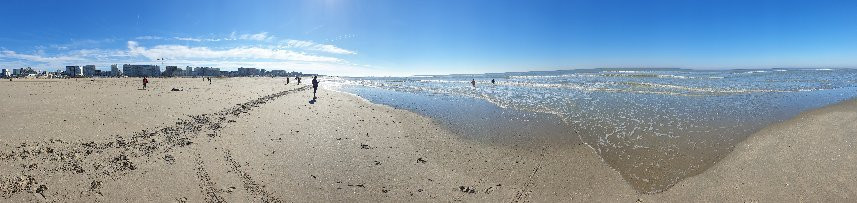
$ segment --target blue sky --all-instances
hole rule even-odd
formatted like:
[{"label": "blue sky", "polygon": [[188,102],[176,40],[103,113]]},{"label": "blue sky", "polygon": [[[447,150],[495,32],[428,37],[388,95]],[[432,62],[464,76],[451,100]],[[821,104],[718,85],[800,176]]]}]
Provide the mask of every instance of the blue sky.
[{"label": "blue sky", "polygon": [[608,0],[522,1],[432,0],[428,1],[394,0],[232,1],[207,0],[145,1],[30,0],[26,1],[4,1],[0,7],[0,68],[17,68],[28,66],[53,71],[67,65],[95,64],[103,69],[113,63],[162,64],[157,58],[166,58],[165,65],[213,66],[228,69],[247,67],[292,70],[337,75],[394,75],[472,73],[614,67],[673,67],[707,69],[796,67],[857,67],[857,1],[774,1],[686,0],[614,1]]}]

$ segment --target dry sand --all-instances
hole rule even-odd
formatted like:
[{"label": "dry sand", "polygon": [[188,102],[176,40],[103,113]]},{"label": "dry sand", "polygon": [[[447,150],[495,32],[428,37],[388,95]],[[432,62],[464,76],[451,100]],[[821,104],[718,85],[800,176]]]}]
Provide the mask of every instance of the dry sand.
[{"label": "dry sand", "polygon": [[[247,78],[215,79],[212,85],[198,79],[150,79],[150,90],[139,90],[140,79],[17,80],[0,82],[3,107],[0,113],[0,201],[19,202],[45,201],[76,202],[105,201],[201,202],[386,201],[616,201],[620,202],[643,201],[853,201],[857,196],[857,170],[853,145],[857,139],[857,101],[849,101],[802,114],[793,119],[764,129],[736,147],[733,153],[703,174],[686,179],[665,192],[651,195],[637,193],[577,137],[541,139],[528,139],[522,145],[500,145],[464,139],[428,118],[406,111],[370,103],[357,97],[333,91],[321,90],[317,101],[311,102],[311,90],[293,84],[286,86],[283,78]],[[173,87],[184,91],[169,91]]]}]

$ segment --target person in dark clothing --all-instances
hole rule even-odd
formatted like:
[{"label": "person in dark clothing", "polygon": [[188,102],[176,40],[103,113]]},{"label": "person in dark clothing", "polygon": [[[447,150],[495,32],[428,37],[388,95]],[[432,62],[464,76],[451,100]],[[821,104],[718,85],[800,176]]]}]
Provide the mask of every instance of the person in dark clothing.
[{"label": "person in dark clothing", "polygon": [[297,77],[296,75],[297,85],[300,85],[301,81],[301,79],[298,75]]},{"label": "person in dark clothing", "polygon": [[491,82],[492,84],[496,84],[494,79],[492,79]]},{"label": "person in dark clothing", "polygon": [[476,84],[475,79],[473,79],[471,80],[471,84],[474,88]]},{"label": "person in dark clothing", "polygon": [[318,98],[316,97],[316,93],[318,88],[319,83],[317,79],[317,76],[314,76],[312,80],[313,94],[314,94],[313,99],[314,99]]},{"label": "person in dark clothing", "polygon": [[145,76],[143,79],[143,89],[146,89],[148,81],[148,80]]},{"label": "person in dark clothing", "polygon": [[286,84],[287,86],[290,82],[290,78],[288,77],[286,77],[287,81],[286,79]]},{"label": "person in dark clothing", "polygon": [[211,85],[212,83],[211,77],[208,77],[209,84]]}]

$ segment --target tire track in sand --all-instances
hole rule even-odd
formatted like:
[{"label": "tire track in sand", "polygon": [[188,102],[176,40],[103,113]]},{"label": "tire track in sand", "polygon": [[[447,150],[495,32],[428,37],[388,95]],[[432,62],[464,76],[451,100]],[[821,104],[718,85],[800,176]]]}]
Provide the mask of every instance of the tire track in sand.
[{"label": "tire track in sand", "polygon": [[200,181],[199,185],[200,189],[204,196],[205,202],[215,203],[226,202],[223,198],[218,195],[218,189],[216,189],[215,184],[212,180],[207,170],[204,165],[201,155],[198,152],[196,155],[196,165],[195,169],[197,177]]},{"label": "tire track in sand", "polygon": [[255,181],[252,178],[248,173],[241,169],[241,165],[232,157],[231,153],[228,149],[224,149],[224,157],[230,168],[241,180],[243,184],[244,189],[251,193],[254,197],[262,200],[262,202],[282,202],[282,201],[273,196],[267,191],[264,188],[264,186],[259,184]]},{"label": "tire track in sand", "polygon": [[[176,149],[193,145],[204,133],[209,132],[208,136],[217,136],[216,132],[234,118],[247,113],[253,109],[270,101],[285,95],[306,90],[308,86],[298,88],[287,90],[268,95],[209,114],[193,115],[188,119],[179,119],[175,124],[156,129],[147,129],[126,136],[118,135],[111,139],[97,141],[68,141],[53,139],[47,141],[25,142],[18,145],[8,151],[0,151],[0,161],[6,162],[10,166],[16,166],[21,173],[13,177],[6,177],[14,173],[0,174],[0,199],[9,199],[13,194],[26,193],[37,193],[42,192],[37,188],[57,188],[50,185],[37,185],[57,175],[82,176],[87,177],[94,185],[102,180],[115,180],[139,168],[135,165],[154,157],[163,157]],[[25,180],[29,183],[39,187],[14,187],[13,181],[3,181],[1,180]],[[203,178],[209,177],[204,167],[198,159],[197,175]],[[65,193],[72,194],[82,192],[74,189],[62,189]],[[213,202],[224,201],[215,195],[207,195]],[[253,190],[260,191],[261,186],[257,185],[249,187]],[[277,200],[268,195],[266,199]],[[249,183],[254,183],[251,178]]]}]

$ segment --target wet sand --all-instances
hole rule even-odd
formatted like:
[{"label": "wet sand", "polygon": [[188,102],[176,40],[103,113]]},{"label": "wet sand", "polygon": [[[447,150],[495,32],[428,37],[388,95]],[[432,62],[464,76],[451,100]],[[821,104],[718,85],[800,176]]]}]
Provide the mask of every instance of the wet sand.
[{"label": "wet sand", "polygon": [[[857,137],[857,101],[849,101],[802,114],[791,120],[768,127],[741,143],[726,158],[702,174],[684,180],[665,192],[650,195],[637,193],[618,173],[602,162],[593,150],[574,137],[546,137],[542,139],[508,139],[501,144],[469,138],[460,131],[415,113],[372,103],[351,95],[327,90],[319,90],[319,100],[311,101],[311,90],[293,85],[284,86],[284,78],[215,79],[212,85],[197,79],[151,79],[150,90],[138,90],[139,81],[132,79],[61,80],[54,82],[0,82],[4,103],[0,141],[0,200],[13,202],[64,201],[244,202],[249,201],[525,201],[680,201],[697,200],[720,201],[847,201],[857,197],[856,151],[852,150]],[[545,124],[523,122],[526,129],[538,129]],[[184,91],[169,91],[175,87]]]}]

